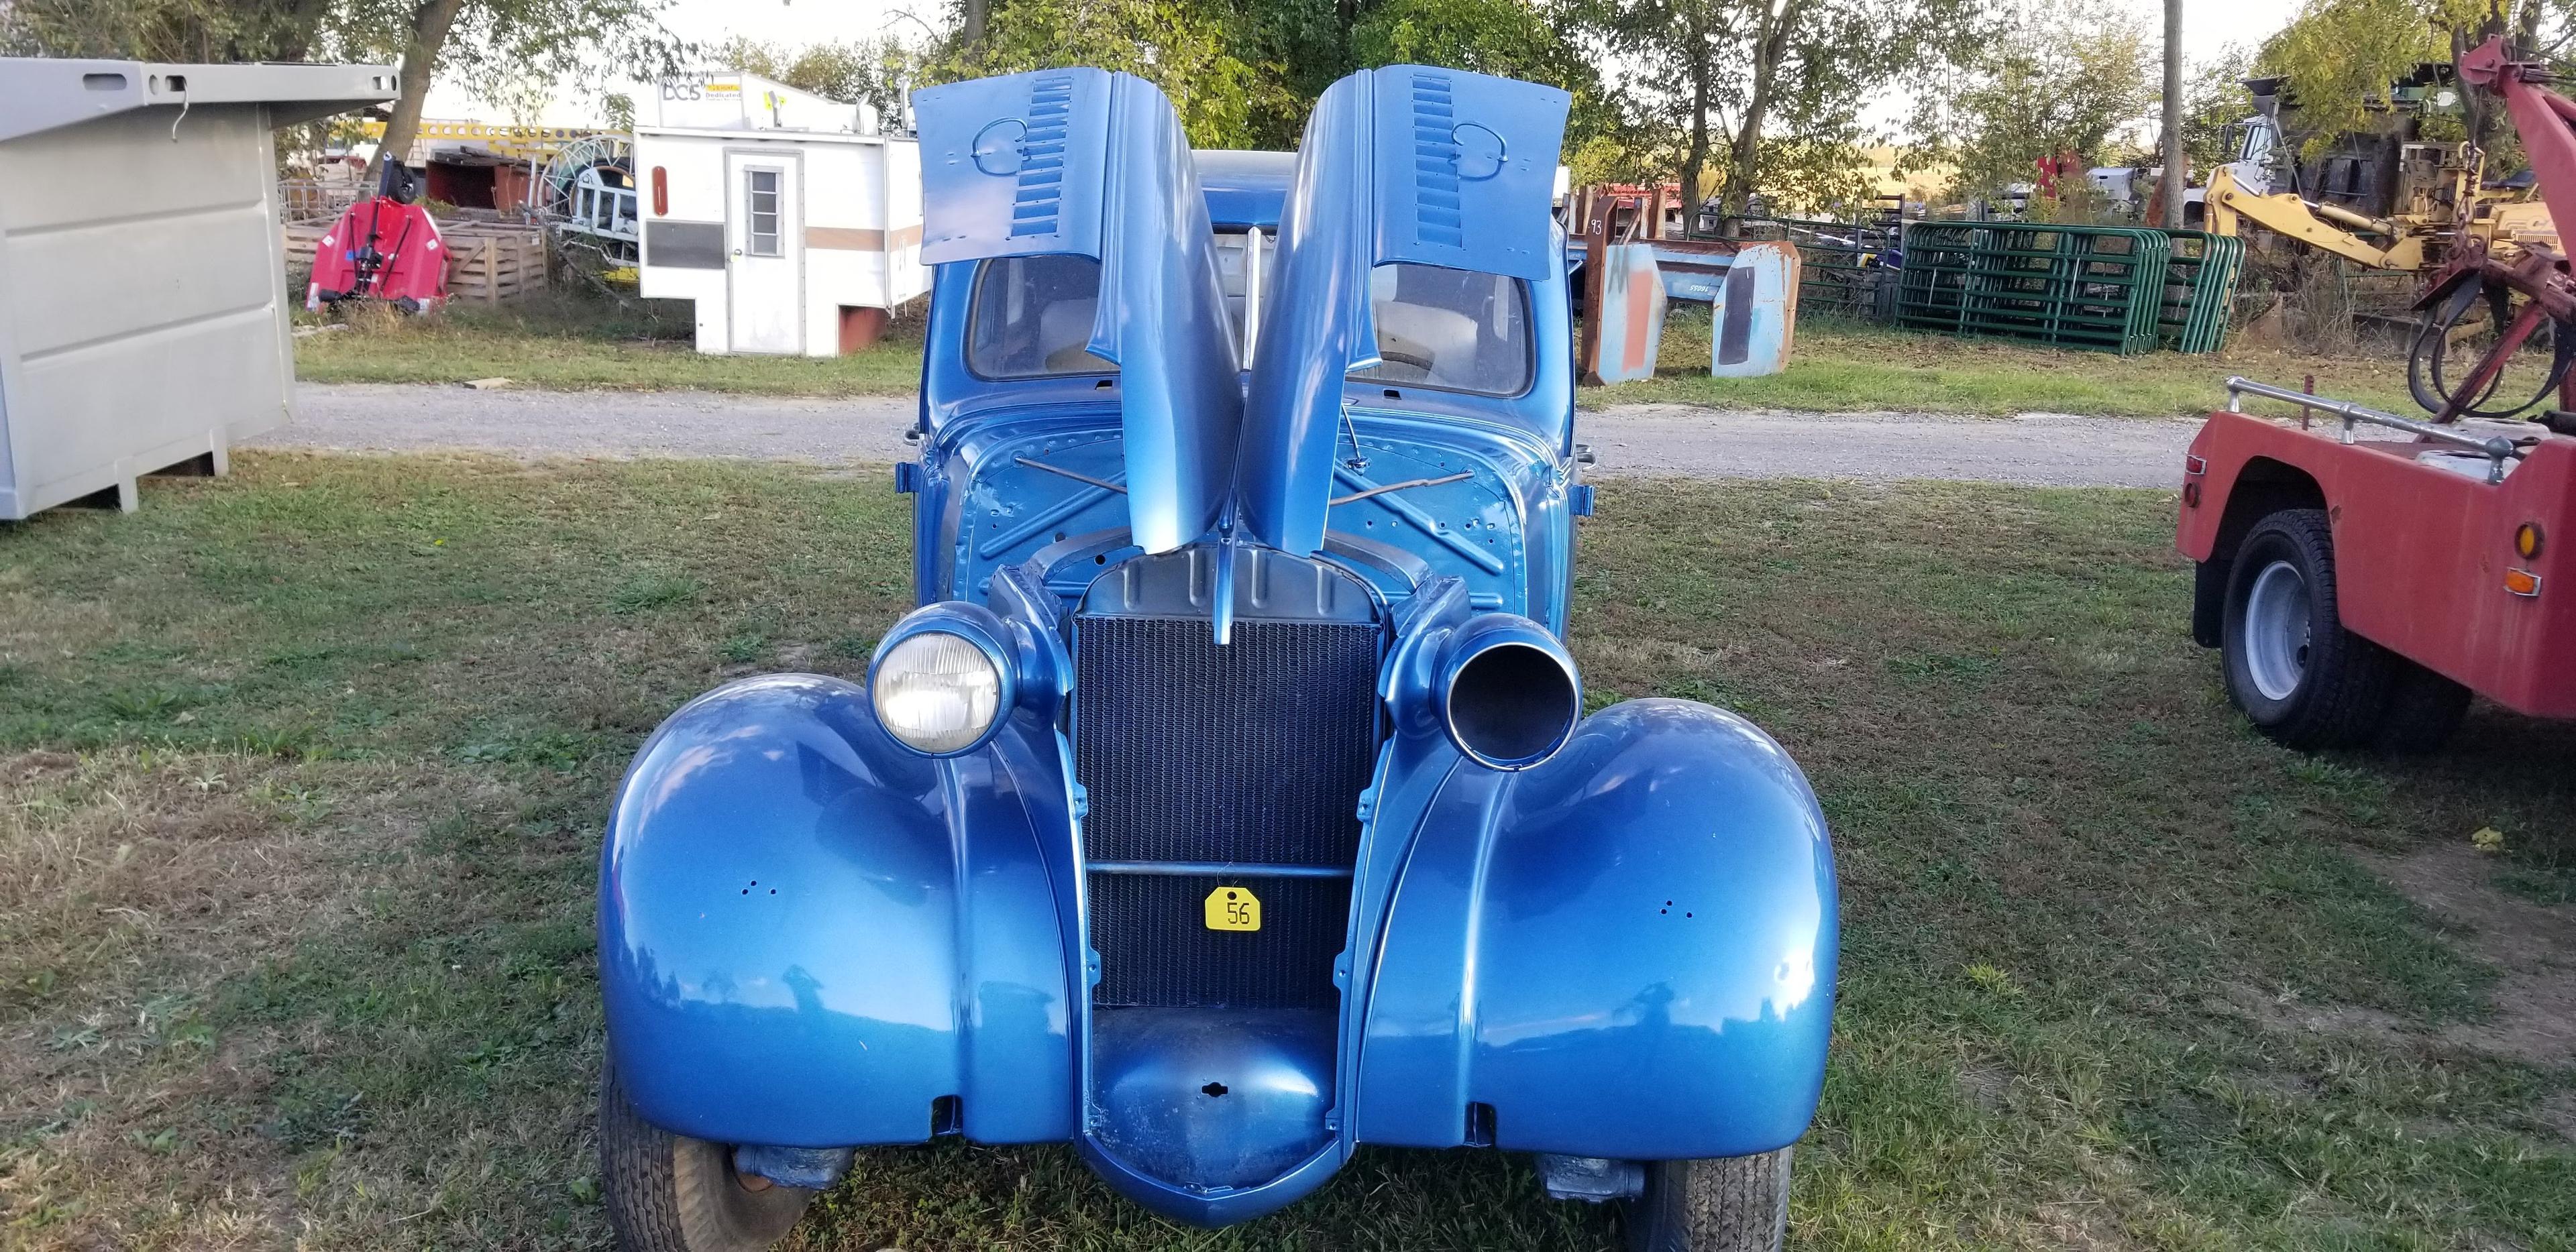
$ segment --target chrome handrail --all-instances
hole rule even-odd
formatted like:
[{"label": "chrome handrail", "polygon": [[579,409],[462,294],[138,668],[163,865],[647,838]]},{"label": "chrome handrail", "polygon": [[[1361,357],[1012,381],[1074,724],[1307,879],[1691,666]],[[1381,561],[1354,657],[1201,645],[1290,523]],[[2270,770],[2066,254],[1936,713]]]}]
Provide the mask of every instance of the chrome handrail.
[{"label": "chrome handrail", "polygon": [[2307,393],[2257,382],[2237,375],[2226,380],[2227,411],[2242,413],[2241,398],[2246,394],[2282,401],[2339,417],[2341,443],[2355,443],[2355,425],[2365,423],[2412,433],[2430,441],[2477,452],[2491,460],[2487,480],[2490,484],[2504,481],[2506,462],[2524,457],[2524,451],[2503,436],[2480,438],[2441,426]]}]

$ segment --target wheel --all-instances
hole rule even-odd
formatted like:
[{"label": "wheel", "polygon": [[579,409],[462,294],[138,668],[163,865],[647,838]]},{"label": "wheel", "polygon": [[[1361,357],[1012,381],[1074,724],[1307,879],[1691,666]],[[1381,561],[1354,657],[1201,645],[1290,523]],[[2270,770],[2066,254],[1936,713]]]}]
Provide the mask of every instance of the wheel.
[{"label": "wheel", "polygon": [[2295,509],[2275,512],[2255,524],[2234,556],[2222,632],[2226,687],[2231,700],[2266,734],[2289,747],[2308,749],[2355,746],[2369,734],[2387,702],[2392,658],[2381,647],[2343,628],[2337,607],[2332,535],[2323,510]]},{"label": "wheel", "polygon": [[1633,1252],[1776,1252],[1784,1246],[1793,1148],[1744,1157],[1655,1162],[1648,1165],[1644,1193],[1628,1209],[1628,1243]]},{"label": "wheel", "polygon": [[2392,678],[2386,707],[2372,740],[2372,747],[2394,754],[2422,754],[2438,751],[2461,726],[2473,696],[2469,688],[2417,663],[2391,655]]},{"label": "wheel", "polygon": [[603,1196],[618,1248],[626,1252],[749,1252],[770,1247],[793,1227],[815,1193],[741,1175],[733,1169],[730,1147],[669,1133],[645,1121],[625,1099],[612,1062],[602,1069],[599,1118]]}]

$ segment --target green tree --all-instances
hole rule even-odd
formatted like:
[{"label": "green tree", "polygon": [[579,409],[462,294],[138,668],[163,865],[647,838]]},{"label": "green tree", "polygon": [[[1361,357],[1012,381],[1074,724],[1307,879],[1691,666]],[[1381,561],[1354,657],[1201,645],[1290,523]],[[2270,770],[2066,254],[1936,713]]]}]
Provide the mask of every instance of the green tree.
[{"label": "green tree", "polygon": [[1290,104],[1276,65],[1259,66],[1236,55],[1224,17],[1180,0],[991,0],[981,41],[966,39],[962,28],[928,70],[929,78],[944,80],[1049,68],[1086,66],[1131,73],[1155,83],[1169,97],[1193,144],[1202,147],[1254,147],[1258,113]]},{"label": "green tree", "polygon": [[216,63],[253,60],[304,60],[313,52],[333,13],[332,0],[6,0],[0,3],[0,53],[71,57],[94,57]]},{"label": "green tree", "polygon": [[663,28],[659,15],[671,0],[13,0],[0,10],[0,46],[52,55],[131,57],[156,60],[213,61],[334,59],[397,62],[402,81],[376,164],[411,147],[431,82],[449,77],[486,90],[605,77],[612,69],[649,77],[675,69],[684,47]]},{"label": "green tree", "polygon": [[2192,67],[2184,94],[2183,136],[2190,169],[2202,173],[2235,158],[2235,137],[2233,128],[2255,112],[2252,98],[2242,81],[2250,75],[2251,55],[2243,47],[2228,47],[2215,56]]},{"label": "green tree", "polygon": [[1354,69],[1403,62],[1439,64],[1555,84],[1575,96],[1567,146],[1570,163],[1611,176],[1628,174],[1655,139],[1637,132],[1633,110],[1596,67],[1597,51],[1584,37],[1582,0],[952,0],[950,36],[932,72],[941,78],[1079,63],[1133,71],[1162,85],[1179,107],[1195,141],[1277,149],[1295,147],[1316,96]]},{"label": "green tree", "polygon": [[[2389,107],[2392,81],[2410,75],[2421,62],[2449,60],[2453,32],[2472,33],[2489,15],[2489,0],[2308,0],[2296,20],[2264,42],[2255,59],[2260,73],[2289,77],[2298,100],[2304,139],[2320,147],[2342,132],[2364,127],[2373,113]],[[2520,0],[2517,10],[2532,1]]]},{"label": "green tree", "polygon": [[1962,198],[1992,195],[2013,184],[2033,181],[2039,160],[2072,152],[2086,165],[2120,164],[2137,154],[2117,148],[2117,135],[2145,124],[2159,97],[2159,38],[2137,13],[2096,0],[2056,10],[2015,25],[1996,40],[1982,62],[1939,107],[1943,115],[1934,130],[1954,137],[1939,154],[1958,167],[1952,193]]},{"label": "green tree", "polygon": [[1993,24],[1984,0],[1922,0],[1893,8],[1861,0],[1586,0],[1585,21],[1639,98],[1664,102],[1654,111],[1673,137],[1686,195],[1697,198],[1713,163],[1719,170],[1719,204],[1725,217],[1740,216],[1757,187],[1813,199],[1848,193],[1862,167],[1862,109],[1875,98],[1971,58]]},{"label": "green tree", "polygon": [[922,79],[925,58],[895,38],[820,43],[793,50],[737,36],[702,51],[700,59],[709,64],[756,74],[833,100],[871,105],[881,117],[895,117],[909,88]]},{"label": "green tree", "polygon": [[1578,37],[1580,11],[1564,0],[1384,0],[1358,15],[1350,35],[1353,68],[1411,63],[1443,66],[1558,86],[1572,95],[1564,158],[1581,182],[1646,177],[1655,157],[1652,137],[1633,124],[1624,96],[1602,80],[1590,51]]},{"label": "green tree", "polygon": [[661,14],[671,0],[342,0],[349,8],[344,38],[356,45],[367,32],[396,31],[395,39],[373,45],[376,54],[398,53],[402,92],[395,102],[373,172],[389,157],[407,152],[416,134],[429,84],[444,73],[474,85],[533,78],[556,82],[603,79],[612,67],[647,79],[678,70],[687,47],[663,28]]}]

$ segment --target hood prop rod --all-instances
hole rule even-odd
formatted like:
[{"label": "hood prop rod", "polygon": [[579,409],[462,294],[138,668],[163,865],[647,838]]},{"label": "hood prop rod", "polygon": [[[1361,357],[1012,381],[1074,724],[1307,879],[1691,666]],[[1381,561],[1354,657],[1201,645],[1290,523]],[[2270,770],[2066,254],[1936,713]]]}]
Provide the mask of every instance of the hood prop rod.
[{"label": "hood prop rod", "polygon": [[1029,468],[1061,476],[1079,482],[1120,494],[1127,494],[1127,488],[1122,485],[1023,456],[1014,456],[1014,463]]},{"label": "hood prop rod", "polygon": [[1385,494],[1414,488],[1443,485],[1473,478],[1472,472],[1460,472],[1443,477],[1421,478],[1374,486],[1358,492],[1332,498],[1328,503],[1332,506],[1338,506]]}]

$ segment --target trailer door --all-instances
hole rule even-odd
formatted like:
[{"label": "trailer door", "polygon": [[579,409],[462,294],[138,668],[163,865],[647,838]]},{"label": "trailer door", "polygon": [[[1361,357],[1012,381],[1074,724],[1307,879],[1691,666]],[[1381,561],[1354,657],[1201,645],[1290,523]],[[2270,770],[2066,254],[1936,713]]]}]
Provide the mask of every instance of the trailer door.
[{"label": "trailer door", "polygon": [[726,165],[730,204],[727,211],[730,348],[733,352],[795,354],[803,352],[801,192],[798,163],[791,154],[728,152]]}]

